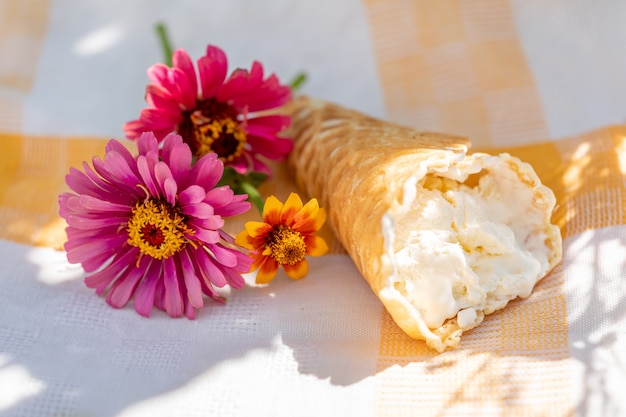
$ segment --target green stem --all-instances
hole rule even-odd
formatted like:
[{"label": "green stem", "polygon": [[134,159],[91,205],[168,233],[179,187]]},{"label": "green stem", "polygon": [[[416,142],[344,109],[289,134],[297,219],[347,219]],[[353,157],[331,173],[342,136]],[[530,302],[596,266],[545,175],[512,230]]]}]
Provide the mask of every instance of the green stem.
[{"label": "green stem", "polygon": [[302,84],[306,81],[307,77],[306,73],[305,72],[301,72],[297,74],[296,75],[289,84],[292,90],[296,90],[301,87]]},{"label": "green stem", "polygon": [[164,57],[164,63],[171,67],[172,65],[172,60],[173,50],[169,38],[166,26],[162,23],[158,23],[155,28],[157,33],[162,50]]},{"label": "green stem", "polygon": [[253,185],[246,181],[242,180],[239,185],[244,192],[248,195],[248,199],[258,210],[261,215],[263,214],[264,203],[259,192]]}]

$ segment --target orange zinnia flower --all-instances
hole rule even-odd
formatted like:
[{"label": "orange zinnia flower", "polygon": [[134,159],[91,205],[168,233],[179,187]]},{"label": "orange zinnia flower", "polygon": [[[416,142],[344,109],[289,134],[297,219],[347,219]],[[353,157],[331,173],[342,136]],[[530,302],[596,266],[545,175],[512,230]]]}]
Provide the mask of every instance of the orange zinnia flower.
[{"label": "orange zinnia flower", "polygon": [[275,276],[280,265],[284,267],[286,274],[293,279],[299,279],[304,277],[308,271],[306,256],[320,256],[328,252],[328,247],[324,239],[314,234],[322,227],[326,219],[325,209],[320,208],[316,199],[312,199],[304,206],[298,194],[292,192],[284,204],[273,196],[267,198],[264,206],[262,222],[251,221],[245,224],[245,230],[239,233],[234,242],[253,251],[253,262],[249,272],[257,270],[256,283],[269,283]]}]

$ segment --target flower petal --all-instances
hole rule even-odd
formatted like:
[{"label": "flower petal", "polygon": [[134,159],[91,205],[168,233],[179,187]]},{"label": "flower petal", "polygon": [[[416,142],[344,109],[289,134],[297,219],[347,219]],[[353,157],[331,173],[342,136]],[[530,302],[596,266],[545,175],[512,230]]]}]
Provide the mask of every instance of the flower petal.
[{"label": "flower petal", "polygon": [[219,207],[214,207],[215,210],[215,214],[220,216],[225,217],[235,216],[247,212],[251,207],[251,203],[246,200],[248,196],[244,194],[245,195],[234,195],[231,201],[227,205]]},{"label": "flower petal", "polygon": [[248,135],[247,140],[252,149],[251,151],[266,157],[271,160],[282,160],[293,150],[293,144],[292,140],[284,138],[280,138],[274,135],[259,136],[257,133],[252,135]]},{"label": "flower petal", "polygon": [[214,210],[212,206],[208,204],[200,202],[202,203],[197,203],[192,205],[188,205],[181,207],[183,214],[201,219],[206,219],[212,217],[214,214]]},{"label": "flower petal", "polygon": [[275,278],[279,264],[270,257],[265,257],[263,261],[260,265],[256,276],[255,281],[258,284],[266,284],[272,281]]},{"label": "flower petal", "polygon": [[111,139],[107,144],[105,148],[106,153],[114,152],[120,155],[126,162],[128,166],[136,172],[136,165],[134,156],[130,152],[122,143],[117,140]]},{"label": "flower petal", "polygon": [[152,308],[155,302],[155,292],[157,284],[161,279],[162,271],[162,262],[157,260],[152,260],[151,264],[147,267],[147,271],[143,279],[138,286],[135,293],[134,306],[136,311],[141,315],[145,317],[149,317]]},{"label": "flower petal", "polygon": [[77,242],[69,239],[64,245],[67,252],[67,258],[70,263],[81,263],[81,264],[94,257],[102,257],[106,258],[111,256],[127,239],[127,235],[119,235],[115,236],[109,236],[105,239],[94,236],[94,240],[88,243]]},{"label": "flower petal", "polygon": [[311,199],[294,217],[292,226],[291,227],[299,232],[304,234],[313,233],[321,229],[326,220],[326,211],[322,208],[320,208],[316,199]]},{"label": "flower petal", "polygon": [[87,276],[84,280],[87,287],[96,289],[96,293],[101,293],[113,280],[117,278],[119,274],[131,265],[130,261],[137,253],[133,251],[127,251],[125,252],[118,252],[108,266],[99,271]]},{"label": "flower petal", "polygon": [[[245,281],[241,274],[237,272],[232,269],[227,268],[223,268],[229,286],[235,289],[240,289],[245,285]],[[246,270],[243,272],[247,272],[249,263],[247,263],[245,268],[242,269]]]},{"label": "flower petal", "polygon": [[226,76],[228,64],[226,54],[219,48],[209,44],[207,47],[206,55],[197,61],[199,75],[202,94],[203,98],[207,99],[215,96],[219,90]]},{"label": "flower petal", "polygon": [[274,196],[272,195],[267,198],[264,205],[263,212],[263,221],[273,226],[280,225],[281,223],[281,214],[283,207],[283,203]]},{"label": "flower petal", "polygon": [[170,317],[179,317],[183,315],[184,308],[184,304],[181,292],[180,283],[178,277],[178,273],[175,262],[172,257],[163,260],[163,273],[164,293],[163,302],[165,310]]},{"label": "flower petal", "polygon": [[141,134],[149,130],[141,120],[137,119],[138,120],[133,120],[125,123],[122,127],[125,135],[128,139],[135,140],[139,138]]},{"label": "flower petal", "polygon": [[174,52],[172,59],[173,66],[180,69],[185,75],[188,79],[191,84],[192,91],[193,95],[197,94],[198,86],[197,87],[196,73],[194,68],[193,63],[189,55],[185,50],[179,49]]},{"label": "flower petal", "polygon": [[106,300],[108,304],[115,308],[121,308],[125,306],[132,296],[140,280],[144,275],[147,267],[150,261],[149,257],[143,257],[140,261],[138,266],[129,268],[123,276],[117,279],[114,285],[107,295]]},{"label": "flower petal", "polygon": [[172,132],[177,124],[179,124],[182,119],[182,114],[168,112],[163,109],[144,108],[140,113],[140,119],[141,121],[147,129],[147,133],[154,130],[163,129],[168,129]]},{"label": "flower petal", "polygon": [[[166,163],[162,161],[158,161],[154,167],[154,175],[159,191],[159,195],[162,197],[168,197],[168,190],[166,184],[168,179],[173,181],[172,173],[170,169]],[[174,186],[176,186],[175,181],[174,182]],[[172,204],[172,202],[169,203]]]},{"label": "flower petal", "polygon": [[172,173],[172,175],[178,184],[184,184],[189,174],[190,168],[192,164],[192,155],[189,146],[185,144],[180,136],[175,134],[169,134],[163,140],[163,148],[161,154],[162,159],[169,167]]},{"label": "flower petal", "polygon": [[196,276],[195,271],[186,251],[185,251],[180,254],[180,261],[184,280],[187,291],[187,296],[189,301],[194,308],[201,308],[203,304],[202,290],[199,278]]},{"label": "flower petal", "polygon": [[266,116],[262,116],[252,117],[247,120],[246,128],[249,133],[255,134],[275,134],[288,127],[291,122],[291,117],[283,115],[270,115]]},{"label": "flower petal", "polygon": [[265,237],[273,230],[273,226],[267,223],[263,222],[254,221],[250,221],[245,223],[244,227],[249,236],[254,239],[254,238]]},{"label": "flower petal", "polygon": [[179,194],[178,198],[178,202],[181,206],[190,205],[202,202],[206,196],[206,192],[204,188],[198,185],[192,185],[185,189]]},{"label": "flower petal", "polygon": [[[220,216],[215,215],[209,217],[205,219],[193,218],[188,220],[188,225],[192,227],[194,230],[199,229],[205,229],[212,232],[218,232],[224,225],[224,219]],[[218,233],[219,239],[224,237]]]},{"label": "flower petal", "polygon": [[208,246],[212,252],[216,260],[221,264],[228,267],[233,267],[237,265],[237,258],[235,254],[234,255],[235,250],[227,248],[218,243],[216,244],[209,244]]},{"label": "flower petal", "polygon": [[91,179],[89,175],[73,167],[71,167],[68,174],[66,175],[65,180],[70,189],[78,194],[87,194],[95,197],[99,197],[106,193]]},{"label": "flower petal", "polygon": [[154,134],[150,132],[146,132],[140,136],[137,142],[138,151],[140,155],[146,155],[151,152],[158,152],[158,142]]},{"label": "flower petal", "polygon": [[253,261],[250,256],[250,252],[245,250],[241,250],[244,248],[238,248],[238,250],[233,250],[233,252],[237,258],[237,265],[229,269],[230,271],[235,272],[239,274],[244,273],[249,273],[251,265]]},{"label": "flower petal", "polygon": [[[101,253],[97,253],[90,257],[85,259],[80,263],[85,272],[90,273],[94,272],[100,269],[104,265],[109,263],[114,253],[108,252],[103,252]],[[128,245],[122,245],[127,246]]]},{"label": "flower petal", "polygon": [[205,283],[209,288],[213,285],[219,288],[223,287],[228,283],[222,271],[216,266],[208,253],[203,249],[199,249],[189,253],[192,255],[192,260],[197,267],[196,269],[206,282]]},{"label": "flower petal", "polygon": [[329,251],[329,248],[325,241],[322,237],[315,235],[305,235],[304,239],[306,247],[306,251],[307,255],[316,257],[321,256],[325,254]]},{"label": "flower petal", "polygon": [[[254,155],[253,153],[244,148],[243,154],[239,156],[228,162],[228,165],[240,174],[245,174],[249,171],[250,165],[250,160]],[[265,173],[269,176],[270,172],[267,172],[256,169],[254,169],[253,172],[261,172]]]},{"label": "flower petal", "polygon": [[287,275],[294,280],[298,280],[306,276],[309,268],[306,259],[303,260],[293,265],[285,264],[283,267]]},{"label": "flower petal", "polygon": [[[85,213],[82,215],[69,215],[65,220],[70,227],[82,230],[91,230],[94,235],[93,231],[99,229],[107,228],[111,226],[121,226],[128,220],[124,218],[125,217],[112,215],[106,216],[101,215],[96,217],[90,216]],[[85,198],[85,195],[80,196]]]},{"label": "flower petal", "polygon": [[169,91],[166,90],[159,86],[151,84],[146,87],[145,98],[146,101],[151,108],[156,108],[167,111],[169,113],[177,113],[181,112],[180,104],[173,98]]},{"label": "flower petal", "polygon": [[221,160],[217,159],[217,154],[213,153],[209,153],[197,160],[195,164],[194,164],[188,177],[190,181],[203,187],[207,190],[212,189],[222,177],[224,168]]},{"label": "flower petal", "polygon": [[280,219],[280,223],[287,226],[291,227],[295,215],[302,209],[303,205],[302,201],[298,194],[292,192],[287,199],[281,211]]},{"label": "flower petal", "polygon": [[[127,161],[124,156],[114,151],[106,153],[104,162],[94,161],[94,168],[98,168],[100,164],[106,165],[103,177],[115,184],[128,187],[135,184],[140,180],[136,168],[136,164],[134,160],[132,162],[132,167]],[[100,169],[99,172],[103,172]]]},{"label": "flower petal", "polygon": [[163,185],[164,191],[165,196],[167,201],[171,206],[175,206],[176,204],[177,189],[177,185],[176,181],[172,178],[166,178]]},{"label": "flower petal", "polygon": [[288,102],[292,96],[292,92],[289,86],[280,84],[278,79],[275,74],[272,74],[264,80],[262,84],[255,89],[254,93],[245,98],[245,102],[246,106],[250,112],[255,112],[278,107]]},{"label": "flower petal", "polygon": [[179,49],[173,53],[172,61],[175,71],[174,81],[179,88],[184,98],[184,104],[187,109],[193,108],[198,90],[195,70],[191,59],[186,51]]},{"label": "flower petal", "polygon": [[194,320],[195,318],[195,309],[193,305],[191,303],[187,302],[185,304],[185,309],[184,313],[186,317],[190,320]]},{"label": "flower petal", "polygon": [[196,78],[189,79],[186,70],[177,67],[171,68],[163,64],[155,64],[148,69],[148,77],[152,84],[166,91],[169,95],[183,106],[189,108],[193,107],[197,93],[197,89],[192,88]]},{"label": "flower petal", "polygon": [[[195,227],[194,228],[195,233],[192,236],[192,240],[198,241],[202,242],[206,244],[211,244],[219,242],[220,234],[215,230],[208,230],[203,228]],[[191,226],[195,226],[192,222]]]},{"label": "flower petal", "polygon": [[152,171],[147,157],[143,155],[139,155],[137,159],[137,164],[140,176],[143,181],[143,185],[145,185],[149,192],[151,196],[155,197],[160,198],[161,196],[152,175]]},{"label": "flower petal", "polygon": [[263,80],[263,68],[261,64],[255,61],[252,65],[250,71],[241,70],[233,72],[233,76],[227,80],[222,91],[218,95],[218,99],[231,100],[234,106],[241,110],[245,109],[251,112],[277,107],[287,102],[291,97],[291,88],[285,85],[281,85],[274,74],[270,75],[267,79]]},{"label": "flower petal", "polygon": [[254,250],[255,248],[252,244],[253,240],[250,236],[248,232],[246,230],[242,230],[244,231],[239,232],[236,237],[234,243],[245,248]]},{"label": "flower petal", "polygon": [[147,71],[148,78],[152,84],[154,84],[158,86],[162,86],[163,80],[167,80],[169,69],[167,65],[161,63],[157,63],[149,67]]},{"label": "flower petal", "polygon": [[[251,98],[255,97],[263,81],[263,66],[257,61],[253,61],[250,71],[244,70],[239,70],[243,83],[242,85],[234,85],[235,89],[228,94],[229,97],[234,106],[238,108],[247,110],[248,106],[248,102]],[[229,81],[228,79],[223,87],[227,87]],[[223,90],[219,92],[221,94]]]},{"label": "flower petal", "polygon": [[178,68],[174,68],[170,70],[169,76],[171,80],[174,98],[180,103],[182,108],[188,111],[194,109],[196,105],[197,89],[195,77],[195,73],[191,80],[184,71]]},{"label": "flower petal", "polygon": [[[243,90],[247,88],[246,84],[248,79],[249,74],[247,70],[240,68],[233,71],[233,72],[224,83],[217,94],[216,99],[221,102],[232,102],[234,97]],[[243,108],[244,106],[239,105],[237,106]]]},{"label": "flower petal", "polygon": [[256,155],[252,154],[251,153],[252,167],[251,171],[254,172],[258,172],[263,173],[269,176],[272,174],[270,167],[265,164],[262,160],[256,157]]}]

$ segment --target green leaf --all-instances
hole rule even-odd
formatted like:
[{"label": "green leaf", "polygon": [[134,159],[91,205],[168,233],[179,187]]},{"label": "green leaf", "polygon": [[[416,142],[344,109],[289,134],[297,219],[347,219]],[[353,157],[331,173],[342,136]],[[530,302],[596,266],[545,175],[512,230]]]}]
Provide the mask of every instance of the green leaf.
[{"label": "green leaf", "polygon": [[264,173],[258,172],[251,172],[247,177],[248,182],[252,184],[253,186],[257,188],[267,179],[268,175]]},{"label": "green leaf", "polygon": [[165,23],[159,22],[155,27],[164,58],[164,63],[170,67],[172,67],[172,59],[173,51]]},{"label": "green leaf", "polygon": [[247,175],[241,174],[235,171],[232,167],[226,166],[222,177],[217,185],[219,186],[228,185],[237,194],[248,194],[248,200],[255,205],[261,214],[262,214],[264,203],[257,188],[267,179],[267,174],[259,172],[252,172]]},{"label": "green leaf", "polygon": [[296,75],[289,84],[292,90],[296,91],[298,89],[302,86],[307,79],[307,76],[305,72],[301,72],[297,74]]},{"label": "green leaf", "polygon": [[240,182],[240,186],[243,192],[248,195],[248,199],[257,209],[262,216],[263,213],[264,203],[258,189],[248,182],[245,181]]}]

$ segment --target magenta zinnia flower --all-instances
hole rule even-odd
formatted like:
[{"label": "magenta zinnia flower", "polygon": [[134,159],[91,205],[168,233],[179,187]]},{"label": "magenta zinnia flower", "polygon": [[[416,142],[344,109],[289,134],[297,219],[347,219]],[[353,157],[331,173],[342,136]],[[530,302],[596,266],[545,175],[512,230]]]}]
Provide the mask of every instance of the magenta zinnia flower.
[{"label": "magenta zinnia flower", "polygon": [[235,195],[229,186],[215,187],[223,172],[223,164],[214,153],[205,155],[192,166],[192,152],[177,134],[165,136],[161,152],[153,133],[145,133],[138,138],[139,155],[135,158],[119,141],[111,140],[107,145],[104,160],[93,158],[93,168],[83,162],[84,172],[73,168],[65,179],[72,191],[59,196],[60,214],[67,222],[68,239],[65,246],[70,263],[80,263],[88,274],[85,284],[101,295],[107,288],[106,300],[112,307],[121,308],[134,296],[134,306],[138,313],[147,317],[153,305],[164,310],[172,317],[186,316],[193,320],[195,309],[203,306],[203,293],[216,300],[220,299],[215,287],[241,288],[245,282],[240,274],[249,271],[250,259],[222,228],[225,217],[243,213],[250,208],[245,195]]},{"label": "magenta zinnia flower", "polygon": [[139,119],[126,123],[123,127],[128,138],[136,140],[144,131],[153,131],[159,141],[171,132],[178,132],[197,158],[214,151],[222,161],[240,173],[255,171],[269,173],[269,169],[261,159],[281,160],[293,149],[291,140],[276,135],[290,124],[290,117],[281,115],[268,115],[266,111],[285,104],[291,97],[291,90],[288,86],[282,85],[274,74],[264,79],[262,64],[255,61],[250,70],[236,69],[226,80],[227,68],[227,57],[220,48],[209,45],[205,55],[197,61],[198,76],[187,52],[179,49],[173,53],[173,68],[163,64],[152,65],[148,70],[148,76],[151,83],[147,86],[145,98],[149,107],[142,110]]}]

